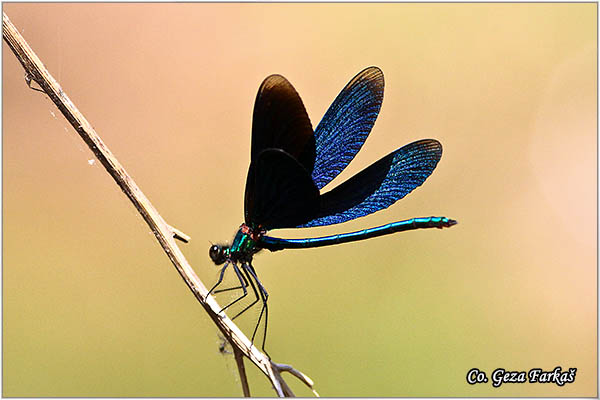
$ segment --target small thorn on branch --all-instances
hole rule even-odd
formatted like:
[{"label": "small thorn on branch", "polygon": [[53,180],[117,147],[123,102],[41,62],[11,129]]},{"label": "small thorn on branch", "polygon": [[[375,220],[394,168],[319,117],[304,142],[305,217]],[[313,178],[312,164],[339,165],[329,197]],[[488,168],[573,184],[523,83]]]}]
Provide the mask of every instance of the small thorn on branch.
[{"label": "small thorn on branch", "polygon": [[172,232],[174,238],[179,240],[185,243],[189,243],[189,242],[191,239],[191,237],[182,232],[175,228],[171,226],[169,226],[169,227]]}]

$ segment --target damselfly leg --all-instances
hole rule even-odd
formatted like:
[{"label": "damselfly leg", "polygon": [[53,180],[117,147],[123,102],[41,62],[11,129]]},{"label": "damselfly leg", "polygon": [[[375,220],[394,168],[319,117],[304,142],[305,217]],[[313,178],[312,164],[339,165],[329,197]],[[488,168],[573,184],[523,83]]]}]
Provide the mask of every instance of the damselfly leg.
[{"label": "damselfly leg", "polygon": [[252,336],[252,341],[253,343],[262,317],[264,313],[265,316],[265,327],[262,344],[262,349],[265,354],[270,357],[265,348],[267,332],[268,318],[268,306],[267,302],[268,298],[268,294],[266,290],[258,278],[253,267],[250,262],[241,266],[248,275],[249,280],[252,281],[251,276],[256,282],[260,292],[260,296],[263,304],[257,323]]},{"label": "damselfly leg", "polygon": [[248,283],[246,279],[243,275],[239,270],[235,262],[232,264],[234,271],[236,274],[240,283],[244,293],[239,297],[221,309],[221,313],[222,312],[234,304],[238,302],[247,296],[247,291],[246,287],[248,286]]},{"label": "damselfly leg", "polygon": [[255,296],[255,300],[235,315],[232,319],[233,320],[244,313],[258,302],[260,298],[252,279],[252,278],[248,273],[243,264],[242,266],[242,270],[244,274],[245,274],[250,285],[253,291]]},{"label": "damselfly leg", "polygon": [[[246,279],[242,273],[241,276],[241,277],[243,280],[242,284],[240,286],[236,286],[223,289],[215,290],[211,293],[216,294],[222,293],[227,291],[243,289],[248,287],[248,283]],[[239,280],[239,275],[238,278]]]},{"label": "damselfly leg", "polygon": [[[227,261],[220,272],[218,282],[210,289],[209,294],[216,294],[237,289],[241,289],[245,292],[239,297],[221,309],[223,311],[245,298],[248,294],[247,287],[250,286],[255,297],[254,300],[231,318],[232,320],[237,318],[255,305],[260,300],[262,300],[263,305],[251,339],[253,343],[262,319],[263,315],[265,316],[265,325],[264,334],[262,342],[262,349],[265,354],[270,357],[265,348],[267,331],[268,317],[268,306],[267,304],[268,294],[264,287],[258,278],[253,266],[249,262],[245,262],[238,267],[237,263],[233,261]],[[223,282],[225,270],[231,265],[241,285],[224,289],[214,290]]]},{"label": "damselfly leg", "polygon": [[230,264],[230,262],[228,261],[226,261],[220,272],[218,281],[216,283],[209,291],[207,295],[208,296],[212,294],[215,288],[219,286],[222,283],[224,276],[225,271]]}]

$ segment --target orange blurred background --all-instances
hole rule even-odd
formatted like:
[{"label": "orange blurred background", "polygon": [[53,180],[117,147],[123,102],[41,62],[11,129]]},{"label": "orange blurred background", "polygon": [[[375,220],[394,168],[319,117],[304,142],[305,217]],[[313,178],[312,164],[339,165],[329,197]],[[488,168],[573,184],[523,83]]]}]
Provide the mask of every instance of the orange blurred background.
[{"label": "orange blurred background", "polygon": [[[314,127],[343,86],[362,68],[375,64],[385,72],[386,92],[379,118],[362,151],[333,185],[339,183],[394,149],[420,138],[436,138],[444,144],[444,156],[425,185],[387,210],[339,226],[271,232],[278,237],[312,237],[360,229],[418,216],[443,215],[460,221],[453,229],[414,231],[346,245],[257,255],[254,264],[270,295],[268,350],[276,361],[292,364],[312,378],[322,396],[597,396],[597,4],[186,4],[4,4],[3,10],[169,224],[193,237],[182,249],[207,287],[216,282],[218,271],[206,256],[210,242],[229,241],[243,219],[243,192],[248,164],[253,101],[261,81],[272,72],[285,75],[300,93]],[[3,396],[73,396],[241,396],[234,358],[220,354],[217,331],[181,280],[142,219],[46,95],[27,89],[22,68],[5,43],[3,47]],[[560,387],[554,384],[467,385],[465,375],[474,366],[490,375],[495,368],[514,370],[578,368],[575,382]],[[266,379],[247,362],[252,395],[274,396]],[[239,326],[250,336],[259,308],[239,319]],[[288,377],[297,395],[310,396],[312,392]]]}]

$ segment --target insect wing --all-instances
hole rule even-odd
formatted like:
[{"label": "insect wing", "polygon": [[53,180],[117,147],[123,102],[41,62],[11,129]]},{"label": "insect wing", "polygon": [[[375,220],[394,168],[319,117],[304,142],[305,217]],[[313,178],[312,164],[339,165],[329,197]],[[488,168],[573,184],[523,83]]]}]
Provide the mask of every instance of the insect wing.
[{"label": "insect wing", "polygon": [[278,228],[291,228],[307,222],[316,217],[319,207],[319,192],[305,168],[293,157],[281,149],[268,149],[261,152],[250,166],[247,179],[245,199],[245,216],[246,224],[255,227],[260,226],[268,230]]},{"label": "insect wing", "polygon": [[332,180],[346,167],[359,151],[371,131],[379,112],[383,100],[384,80],[382,71],[376,67],[369,67],[357,74],[343,89],[331,105],[315,130],[316,150],[316,158],[312,178],[319,190]]},{"label": "insect wing", "polygon": [[442,146],[438,141],[431,139],[426,139],[411,143],[389,154],[330,191],[320,196],[320,209],[316,218],[298,227],[311,227],[335,224],[358,218],[386,208],[405,196],[414,189],[422,184],[435,168],[442,155]]},{"label": "insect wing", "polygon": [[297,92],[287,79],[280,75],[271,75],[263,81],[258,91],[254,107],[252,127],[251,162],[254,162],[262,151],[271,148],[281,149],[299,161],[310,174],[313,169],[315,158],[315,141],[312,126],[301,99]]}]

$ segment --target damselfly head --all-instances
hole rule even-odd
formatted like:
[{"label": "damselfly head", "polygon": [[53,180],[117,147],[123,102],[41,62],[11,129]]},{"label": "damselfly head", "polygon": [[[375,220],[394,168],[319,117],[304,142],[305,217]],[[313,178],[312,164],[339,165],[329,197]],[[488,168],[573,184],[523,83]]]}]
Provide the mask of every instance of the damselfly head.
[{"label": "damselfly head", "polygon": [[209,249],[209,256],[213,262],[217,265],[220,265],[224,263],[227,259],[226,252],[227,254],[228,246],[225,246],[217,244],[213,244]]}]

